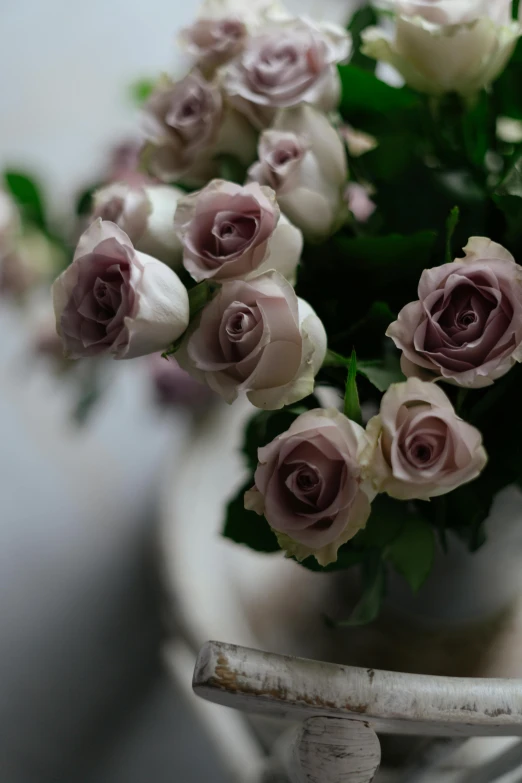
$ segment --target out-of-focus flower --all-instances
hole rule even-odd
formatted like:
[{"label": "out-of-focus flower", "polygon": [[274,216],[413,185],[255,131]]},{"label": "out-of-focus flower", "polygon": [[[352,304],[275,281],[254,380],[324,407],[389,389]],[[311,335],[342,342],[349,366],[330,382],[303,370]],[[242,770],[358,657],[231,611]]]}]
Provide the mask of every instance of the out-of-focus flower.
[{"label": "out-of-focus flower", "polygon": [[184,196],[183,190],[167,185],[132,185],[125,182],[119,182],[103,187],[94,194],[92,221],[98,218],[114,222],[126,233],[136,249],[163,261],[175,269],[182,264],[182,247],[174,228],[174,218],[178,200]]},{"label": "out-of-focus flower", "polygon": [[186,330],[189,320],[189,304],[187,291],[175,273],[163,263],[134,249],[127,235],[113,223],[97,219],[81,237],[72,263],[53,284],[53,300],[58,332],[62,339],[66,355],[71,358],[91,357],[106,353],[118,359],[133,358],[165,349]]},{"label": "out-of-focus flower", "polygon": [[394,37],[388,38],[380,28],[369,28],[363,32],[363,53],[390,64],[400,72],[408,84],[419,91],[435,95],[453,92],[468,96],[491,84],[504,69],[522,32],[520,25],[511,20],[511,0],[395,0],[394,9],[397,13]]},{"label": "out-of-focus flower", "polygon": [[326,351],[326,334],[322,323],[308,304],[298,299],[291,285],[278,272],[272,271],[245,281],[224,282],[214,298],[204,309],[196,325],[190,328],[186,341],[177,355],[180,364],[198,379],[206,383],[229,403],[233,402],[241,392],[246,393],[251,404],[271,411],[300,400],[313,392],[315,376],[323,363]]},{"label": "out-of-focus flower", "polygon": [[246,118],[224,103],[221,91],[217,83],[207,81],[196,69],[180,81],[176,82],[165,79],[158,85],[144,106],[144,130],[147,142],[143,152],[144,162],[151,174],[166,182],[174,182],[181,179],[195,185],[204,183],[219,173],[219,164],[215,158],[221,154],[232,154],[245,166],[255,160],[256,135]]},{"label": "out-of-focus flower", "polygon": [[476,479],[487,463],[487,456],[482,444],[482,437],[480,432],[457,416],[450,401],[437,384],[424,382],[416,378],[411,378],[405,383],[392,385],[382,399],[380,414],[369,422],[367,432],[370,439],[368,466],[375,491],[388,493],[392,497],[403,500],[420,499],[424,500],[450,492],[461,485]]},{"label": "out-of-focus flower", "polygon": [[10,239],[3,254],[0,253],[0,293],[17,298],[23,297],[31,289],[48,282],[64,264],[65,258],[63,249],[38,229],[26,226],[20,232]]},{"label": "out-of-focus flower", "polygon": [[272,190],[254,183],[243,186],[216,179],[199,192],[185,196],[178,204],[175,221],[175,225],[184,248],[183,263],[195,280],[213,279],[219,281],[230,279],[245,278],[269,269],[275,269],[292,281],[300,258],[303,242],[301,232],[287,221],[281,214]]},{"label": "out-of-focus flower", "polygon": [[246,41],[248,33],[245,23],[238,16],[219,18],[202,18],[198,20],[190,27],[185,29],[182,34],[182,39],[185,44],[189,54],[193,57],[198,68],[204,73],[213,74],[216,68],[225,64],[241,53]]},{"label": "out-of-focus flower", "polygon": [[339,135],[324,114],[309,106],[300,106],[279,112],[272,128],[264,132],[261,136],[258,153],[260,160],[249,169],[249,179],[274,189],[280,207],[291,221],[300,228],[306,238],[312,241],[320,241],[336,231],[342,222],[346,212],[343,194],[347,178],[347,164],[344,145]]},{"label": "out-of-focus flower", "polygon": [[0,254],[1,256],[18,231],[20,226],[20,220],[18,211],[11,197],[4,191],[0,189]]},{"label": "out-of-focus flower", "polygon": [[328,24],[318,25],[304,19],[284,19],[260,29],[247,41],[244,52],[225,69],[224,84],[225,90],[236,107],[241,111],[259,128],[265,128],[271,124],[277,109],[295,106],[301,103],[308,103],[326,112],[336,109],[340,97],[341,85],[336,65],[348,58],[350,51],[350,38],[342,28]]},{"label": "out-of-focus flower", "polygon": [[357,222],[362,223],[367,222],[374,213],[377,207],[375,203],[371,200],[369,189],[363,185],[354,182],[348,184],[345,190],[345,200],[351,213]]},{"label": "out-of-focus flower", "polygon": [[132,186],[138,186],[152,183],[155,180],[141,170],[141,159],[142,145],[141,141],[133,140],[128,140],[121,142],[114,147],[110,155],[107,172],[104,178],[108,183],[117,182],[125,182]]},{"label": "out-of-focus flower", "polygon": [[167,360],[158,353],[151,356],[148,361],[148,365],[157,401],[162,407],[185,408],[196,412],[209,407],[218,399],[209,387],[194,380],[186,371],[181,368],[175,359],[171,358]]},{"label": "out-of-focus flower", "polygon": [[258,452],[259,464],[255,474],[255,486],[245,494],[245,507],[265,516],[278,538],[280,545],[290,555],[301,561],[312,554],[323,567],[336,561],[339,547],[351,539],[366,525],[375,493],[363,476],[361,458],[368,446],[364,429],[334,409],[317,409],[303,414],[296,419],[288,430]]},{"label": "out-of-focus flower", "polygon": [[522,361],[522,269],[506,249],[486,238],[473,236],[464,250],[465,258],[423,272],[418,288],[419,300],[405,306],[399,314],[398,320],[391,324],[386,333],[403,353],[401,365],[405,375],[433,379],[442,379],[463,387],[478,388],[490,385],[509,371],[516,362]]},{"label": "out-of-focus flower", "polygon": [[365,154],[372,151],[378,146],[378,142],[376,138],[362,131],[357,130],[344,123],[339,129],[339,133],[346,143],[350,155],[354,158],[360,157]]}]

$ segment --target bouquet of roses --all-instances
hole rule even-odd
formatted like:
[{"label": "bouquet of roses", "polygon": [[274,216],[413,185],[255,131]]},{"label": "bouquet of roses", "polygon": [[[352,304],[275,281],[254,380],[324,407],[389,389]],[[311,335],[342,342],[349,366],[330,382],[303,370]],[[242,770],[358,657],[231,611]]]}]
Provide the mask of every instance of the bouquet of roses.
[{"label": "bouquet of roses", "polygon": [[109,354],[122,360],[161,351],[232,404],[242,394],[257,409],[245,430],[244,451],[249,478],[228,507],[224,535],[261,552],[281,551],[315,571],[362,567],[364,594],[349,623],[366,622],[377,615],[389,563],[417,590],[430,571],[437,539],[445,549],[451,530],[477,549],[484,540],[483,526],[498,491],[522,480],[522,419],[514,414],[522,384],[522,271],[515,258],[522,256],[522,45],[517,3],[505,0],[398,0],[358,10],[346,29],[290,15],[282,6],[264,1],[207,0],[197,21],[180,36],[193,62],[186,76],[176,81],[166,76],[145,89],[142,164],[151,180],[113,184],[95,193],[92,223],[80,240],[72,263],[53,285],[57,325],[67,356],[77,358]]}]

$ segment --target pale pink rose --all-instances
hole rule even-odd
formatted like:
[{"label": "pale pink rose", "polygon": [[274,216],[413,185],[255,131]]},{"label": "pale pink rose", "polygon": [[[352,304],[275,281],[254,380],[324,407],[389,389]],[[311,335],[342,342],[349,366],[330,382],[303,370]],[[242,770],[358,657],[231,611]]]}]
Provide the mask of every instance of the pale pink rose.
[{"label": "pale pink rose", "polygon": [[474,237],[469,240],[464,258],[423,272],[418,288],[419,300],[405,306],[399,314],[398,320],[391,324],[386,333],[403,353],[401,365],[405,375],[434,379],[439,378],[463,387],[478,388],[490,385],[522,360],[522,270],[506,249],[486,238]]},{"label": "pale pink rose", "polygon": [[270,410],[277,409],[302,399],[313,392],[315,376],[322,365],[326,351],[326,336],[323,325],[307,303],[298,299],[292,287],[278,272],[272,271],[245,281],[224,282],[213,300],[205,307],[199,320],[191,327],[177,358],[181,366],[196,378],[206,383],[229,403],[233,402],[240,393],[246,393],[251,403],[257,407]]},{"label": "pale pink rose", "polygon": [[309,241],[321,242],[339,228],[346,216],[346,210],[343,194],[348,174],[345,148],[340,136],[324,114],[307,105],[279,111],[272,128],[262,133],[258,149],[258,162],[248,169],[249,179],[274,188],[280,207],[294,225],[298,226]]},{"label": "pale pink rose", "polygon": [[216,83],[208,81],[195,69],[179,82],[164,79],[154,91],[144,106],[144,131],[147,142],[143,152],[144,161],[151,174],[166,182],[172,182],[182,179],[189,183],[200,184],[217,175],[220,168],[214,157],[220,154],[234,154],[245,166],[255,158],[255,133],[245,118],[224,104],[221,91]]},{"label": "pale pink rose", "polygon": [[243,186],[221,180],[214,180],[201,191],[186,196],[178,202],[175,219],[175,227],[183,245],[184,253],[183,261],[186,269],[195,280],[213,279],[217,281],[241,278],[274,268],[288,278],[293,278],[302,251],[302,236],[299,230],[290,224],[281,214],[272,190],[254,183]]},{"label": "pale pink rose", "polygon": [[174,217],[179,199],[184,196],[184,192],[175,187],[161,184],[131,184],[124,181],[110,184],[96,191],[93,197],[93,210],[91,221],[98,218],[116,223],[127,235],[136,249],[159,259],[175,269],[182,264],[182,248],[174,228]]},{"label": "pale pink rose", "polygon": [[189,53],[195,60],[198,67],[205,73],[211,73],[218,67],[227,63],[241,52],[245,44],[248,35],[246,26],[239,16],[231,16],[220,18],[200,18],[193,25],[182,32],[182,39],[186,45]]},{"label": "pale pink rose", "polygon": [[336,109],[340,96],[340,81],[336,66],[348,57],[350,50],[350,37],[340,28],[334,25],[317,25],[305,19],[285,19],[262,28],[249,38],[242,54],[226,68],[224,80],[225,90],[239,110],[245,113],[257,127],[266,127],[271,123],[276,109],[295,106],[301,103],[309,103],[326,112]]},{"label": "pale pink rose", "polygon": [[377,207],[370,197],[368,188],[358,183],[349,183],[345,191],[345,199],[349,209],[353,215],[357,222],[363,223],[367,222],[374,213]]},{"label": "pale pink rose", "polygon": [[374,489],[401,500],[419,499],[424,500],[448,493],[460,486],[477,478],[487,463],[487,456],[482,444],[482,437],[479,431],[459,418],[447,396],[437,384],[429,383],[411,377],[406,383],[392,385],[382,399],[380,413],[368,423],[367,431],[370,442],[367,465]]},{"label": "pale pink rose", "polygon": [[323,567],[337,560],[338,549],[366,525],[375,493],[364,480],[361,458],[368,446],[364,429],[334,409],[317,409],[303,414],[296,419],[288,430],[258,452],[259,464],[255,474],[255,487],[245,494],[245,507],[265,516],[269,524],[275,532],[283,549],[301,561],[312,554]]},{"label": "pale pink rose", "polygon": [[72,263],[53,284],[53,300],[58,332],[62,339],[66,355],[74,359],[107,353],[118,359],[133,358],[165,349],[186,330],[189,320],[189,304],[187,291],[175,273],[161,262],[143,253],[136,251],[127,235],[113,223],[97,219],[80,238]]}]

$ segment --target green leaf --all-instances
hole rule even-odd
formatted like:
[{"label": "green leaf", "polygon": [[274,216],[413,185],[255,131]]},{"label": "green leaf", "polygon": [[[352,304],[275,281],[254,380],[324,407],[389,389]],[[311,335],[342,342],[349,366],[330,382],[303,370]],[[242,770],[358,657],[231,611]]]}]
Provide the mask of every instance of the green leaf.
[{"label": "green leaf", "polygon": [[219,174],[220,178],[237,184],[243,184],[245,181],[247,173],[247,169],[236,156],[228,154],[220,154],[215,158],[219,165]]},{"label": "green leaf", "polygon": [[339,71],[342,87],[342,95],[340,109],[341,113],[349,118],[352,113],[361,111],[382,114],[387,114],[399,110],[412,109],[419,105],[419,101],[415,93],[407,88],[394,88],[381,81],[375,76],[367,71],[352,65],[339,65]]},{"label": "green leaf", "polygon": [[401,369],[398,357],[394,353],[383,360],[367,361],[358,361],[358,372],[368,379],[379,391],[386,392],[391,384],[404,382],[406,379]]},{"label": "green leaf", "polygon": [[400,534],[388,547],[387,556],[395,568],[407,581],[414,592],[419,590],[431,572],[435,551],[435,541],[433,528],[422,516],[408,516]]},{"label": "green leaf", "polygon": [[394,541],[401,532],[405,524],[407,512],[404,502],[395,500],[384,494],[377,496],[372,505],[372,512],[365,528],[358,533],[352,541],[352,546],[358,549],[374,549],[383,550]]},{"label": "green leaf", "polygon": [[362,424],[362,415],[360,405],[356,379],[357,373],[357,360],[355,351],[352,351],[348,372],[348,376],[346,386],[344,404],[344,412],[346,416],[356,423]]},{"label": "green leaf", "polygon": [[361,53],[362,37],[362,33],[365,29],[378,24],[378,17],[376,11],[371,6],[367,6],[355,12],[349,24],[348,29],[352,37],[352,54],[350,64],[374,73],[377,64],[375,60],[366,56]]},{"label": "green leaf", "polygon": [[432,255],[437,234],[431,230],[410,235],[391,234],[386,236],[376,237],[362,237],[350,238],[339,236],[335,238],[335,242],[346,263],[354,270],[360,271],[375,279],[375,283],[382,289],[405,278],[419,278],[422,271],[430,266]]},{"label": "green leaf", "polygon": [[23,217],[46,231],[46,221],[44,205],[44,199],[40,187],[37,182],[24,173],[17,171],[9,170],[4,173],[4,180],[7,189],[20,209]]},{"label": "green leaf", "polygon": [[199,313],[212,298],[217,289],[217,287],[207,281],[203,281],[192,288],[188,291],[190,314],[190,318],[191,320],[196,317]]},{"label": "green leaf", "polygon": [[252,511],[247,511],[244,507],[244,493],[254,485],[253,478],[250,478],[232,499],[227,506],[223,535],[236,543],[245,545],[258,552],[271,553],[281,551],[276,537],[265,518]]},{"label": "green leaf", "polygon": [[445,254],[446,263],[450,263],[454,260],[454,256],[452,248],[452,242],[454,233],[459,221],[460,213],[459,207],[455,206],[451,211],[446,224],[446,256]]},{"label": "green leaf", "polygon": [[360,600],[353,611],[349,619],[335,624],[338,627],[354,627],[368,624],[378,617],[381,607],[385,592],[385,576],[384,565],[379,553],[372,553],[372,556],[368,557],[364,563],[362,569],[363,592]]},{"label": "green leaf", "polygon": [[95,185],[81,191],[76,201],[75,211],[76,215],[80,217],[90,214],[92,210],[93,196],[96,191],[102,185]]},{"label": "green leaf", "polygon": [[130,85],[130,96],[134,103],[140,106],[148,99],[154,90],[157,80],[148,78],[143,78],[138,80]]}]

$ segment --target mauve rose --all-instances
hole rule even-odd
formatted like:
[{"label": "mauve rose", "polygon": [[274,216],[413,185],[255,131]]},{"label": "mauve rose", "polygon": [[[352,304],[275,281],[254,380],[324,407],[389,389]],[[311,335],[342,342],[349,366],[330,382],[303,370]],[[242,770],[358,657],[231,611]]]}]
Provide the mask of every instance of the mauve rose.
[{"label": "mauve rose", "polygon": [[214,180],[201,191],[185,196],[178,204],[175,219],[175,226],[184,248],[184,265],[195,280],[213,279],[217,281],[242,278],[274,268],[292,281],[300,258],[303,242],[301,232],[296,228],[281,214],[272,190],[254,183],[243,186],[221,180]]},{"label": "mauve rose", "polygon": [[274,189],[280,207],[294,225],[298,226],[309,241],[322,241],[338,229],[347,215],[343,194],[348,174],[345,147],[339,135],[326,116],[312,107],[304,105],[279,112],[272,128],[262,133],[258,150],[259,161],[248,170],[249,179]]},{"label": "mauve rose", "polygon": [[212,301],[205,307],[199,320],[192,326],[177,356],[178,362],[197,379],[205,382],[229,403],[233,402],[240,392],[246,392],[251,403],[259,408],[274,410],[302,399],[313,392],[315,376],[322,365],[326,351],[326,335],[322,323],[308,304],[297,298],[292,287],[278,272],[272,271],[246,281],[224,282]]},{"label": "mauve rose", "polygon": [[336,561],[338,549],[366,525],[375,493],[364,479],[361,458],[368,446],[364,429],[334,409],[317,409],[303,414],[296,419],[288,430],[258,452],[259,464],[255,474],[255,487],[245,494],[245,507],[265,516],[278,538],[281,547],[301,561],[312,554],[323,567]]},{"label": "mauve rose", "polygon": [[258,127],[266,127],[272,122],[276,109],[294,106],[303,103],[309,103],[326,112],[335,109],[339,101],[341,86],[336,64],[348,58],[350,50],[350,38],[342,28],[329,24],[317,25],[305,19],[285,19],[275,24],[268,25],[249,38],[242,54],[225,69],[224,87],[234,104],[241,111]]},{"label": "mauve rose", "polygon": [[249,123],[236,111],[224,105],[221,91],[216,83],[205,80],[198,71],[194,70],[178,83],[165,79],[158,85],[144,106],[144,131],[147,142],[142,153],[149,172],[163,181],[170,182],[181,179],[192,184],[200,184],[217,175],[219,164],[213,159],[220,154],[233,154],[246,166],[255,159],[256,135]]},{"label": "mauve rose", "polygon": [[220,18],[200,18],[193,25],[182,32],[182,39],[186,44],[188,52],[195,60],[198,67],[205,73],[212,74],[216,68],[227,63],[242,51],[248,34],[246,26],[242,20],[236,16]]},{"label": "mauve rose", "polygon": [[464,96],[471,96],[493,82],[503,70],[512,54],[522,29],[518,23],[511,20],[511,0],[396,0],[393,7],[397,12],[395,31],[391,38],[378,27],[367,28],[363,33],[363,53],[397,69],[409,85],[418,91],[434,95],[456,92]]},{"label": "mauve rose", "polygon": [[99,218],[116,223],[127,235],[136,249],[161,260],[175,269],[182,265],[182,248],[173,225],[178,200],[184,196],[184,192],[172,186],[151,184],[145,185],[133,185],[126,182],[117,182],[102,188],[94,194],[92,220]]},{"label": "mauve rose", "polygon": [[464,250],[465,258],[423,272],[418,288],[419,300],[409,304],[399,313],[398,320],[391,324],[386,333],[403,353],[401,364],[404,374],[429,379],[439,378],[467,388],[479,388],[491,385],[494,381],[507,373],[516,362],[522,361],[522,270],[506,249],[486,238],[473,237]]},{"label": "mauve rose", "polygon": [[369,421],[367,432],[370,442],[368,452],[367,467],[375,490],[401,500],[420,499],[424,500],[447,493],[477,478],[487,463],[487,456],[482,444],[482,437],[480,432],[457,416],[449,399],[437,384],[429,383],[411,377],[406,383],[392,385],[382,398],[380,414]]},{"label": "mauve rose", "polygon": [[163,263],[134,249],[127,235],[113,223],[97,219],[80,238],[72,263],[53,284],[53,300],[58,332],[62,339],[66,355],[74,359],[107,353],[118,359],[133,358],[164,349],[187,329],[189,318],[189,304],[187,291],[175,273]]}]

